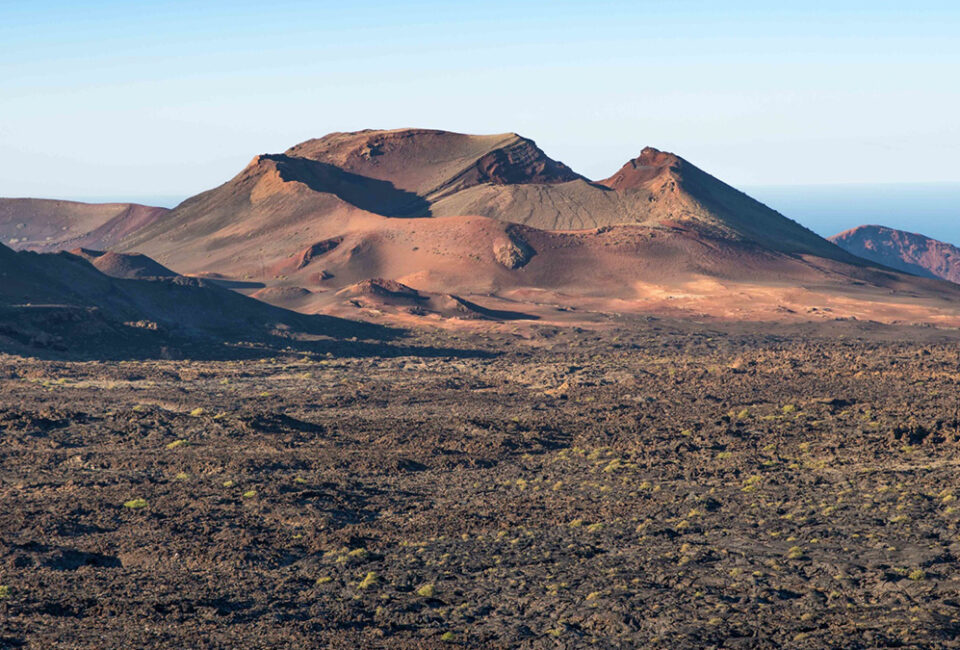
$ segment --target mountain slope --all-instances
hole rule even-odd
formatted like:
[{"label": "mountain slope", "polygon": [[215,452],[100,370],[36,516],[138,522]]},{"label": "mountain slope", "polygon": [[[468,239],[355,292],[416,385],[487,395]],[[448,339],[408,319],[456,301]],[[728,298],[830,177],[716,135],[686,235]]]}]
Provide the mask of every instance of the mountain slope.
[{"label": "mountain slope", "polygon": [[148,225],[166,213],[167,209],[127,203],[112,203],[94,204],[68,201],[37,199],[0,199],[0,242],[19,250],[53,251],[77,247],[108,248],[115,246],[121,239],[132,232]]},{"label": "mountain slope", "polygon": [[837,234],[829,238],[833,242],[850,253],[888,267],[923,277],[935,277],[960,284],[960,248],[951,244],[933,239],[923,235],[876,225],[863,225]]},{"label": "mountain slope", "polygon": [[0,351],[20,351],[24,347],[50,348],[61,351],[101,349],[114,349],[125,344],[149,346],[172,341],[207,341],[214,347],[233,340],[252,341],[271,339],[280,331],[339,336],[357,336],[369,331],[371,326],[325,317],[308,317],[268,305],[194,278],[156,278],[149,280],[117,279],[103,274],[82,257],[68,253],[48,254],[16,252],[0,244]]},{"label": "mountain slope", "polygon": [[[673,154],[648,148],[605,181],[590,181],[550,158],[531,141],[515,134],[476,136],[420,129],[336,133],[296,145],[283,153],[257,156],[239,174],[222,185],[190,199],[120,242],[118,251],[145,253],[176,272],[203,276],[269,302],[307,313],[361,314],[365,319],[383,316],[447,317],[470,312],[471,317],[522,313],[544,320],[626,311],[710,315],[728,318],[847,317],[954,323],[959,316],[960,293],[950,286],[874,267]],[[400,299],[382,287],[405,286]]]},{"label": "mountain slope", "polygon": [[127,254],[110,251],[105,252],[83,248],[78,248],[70,251],[71,254],[81,257],[89,262],[98,270],[106,275],[116,278],[132,279],[158,277],[174,277],[179,275],[144,255],[140,254]]},{"label": "mountain slope", "polygon": [[600,183],[627,196],[639,195],[650,203],[649,219],[699,225],[719,237],[731,237],[749,240],[770,249],[788,253],[811,254],[847,262],[853,261],[816,234],[714,177],[674,154],[647,147],[638,158],[630,161],[615,174]]},{"label": "mountain slope", "polygon": [[545,230],[575,230],[628,224],[693,229],[709,237],[754,243],[789,255],[808,254],[859,265],[859,261],[820,237],[674,155],[647,149],[608,180],[593,183],[543,153],[532,141],[513,134],[478,136],[420,129],[332,134],[296,145],[284,153],[258,156],[231,181],[186,201],[165,216],[121,240],[119,250],[143,252],[179,272],[214,271],[235,276],[258,277],[280,259],[359,226],[365,227],[381,216],[393,219],[456,216],[484,216]]},{"label": "mountain slope", "polygon": [[400,190],[413,193],[431,203],[463,189],[486,183],[499,186],[515,184],[557,184],[582,178],[563,164],[548,157],[530,140],[513,133],[483,136],[422,129],[399,129],[388,131],[369,130],[351,133],[334,133],[322,138],[306,141],[287,150],[286,155],[335,166],[352,173],[390,183]]},{"label": "mountain slope", "polygon": [[[186,258],[199,246],[217,258],[217,251],[232,249],[229,255],[247,257],[247,264],[266,256],[269,263],[278,240],[285,243],[315,225],[318,219],[345,224],[359,215],[376,215],[398,218],[433,216],[433,205],[444,197],[478,185],[489,184],[507,188],[514,183],[553,184],[581,178],[563,165],[546,157],[531,141],[509,134],[490,136],[473,136],[437,131],[408,129],[395,131],[366,131],[355,133],[337,133],[299,144],[282,154],[258,155],[237,176],[221,186],[186,200],[161,220],[127,237],[122,243],[122,250],[139,250],[192,271]],[[268,236],[271,241],[265,250],[256,239]],[[310,245],[306,238],[292,245],[298,247]]]},{"label": "mountain slope", "polygon": [[[852,261],[820,237],[706,173],[677,156],[648,147],[609,179],[594,183],[546,156],[532,141],[515,134],[472,136],[436,131],[407,129],[333,134],[292,147],[285,155],[332,165],[358,175],[389,182],[397,189],[415,194],[423,203],[412,200],[406,216],[444,216],[473,215],[486,216],[549,230],[568,230],[637,223],[644,224],[680,223],[699,226],[716,235],[747,239],[790,253],[807,253]],[[398,216],[382,210],[384,216]]]}]

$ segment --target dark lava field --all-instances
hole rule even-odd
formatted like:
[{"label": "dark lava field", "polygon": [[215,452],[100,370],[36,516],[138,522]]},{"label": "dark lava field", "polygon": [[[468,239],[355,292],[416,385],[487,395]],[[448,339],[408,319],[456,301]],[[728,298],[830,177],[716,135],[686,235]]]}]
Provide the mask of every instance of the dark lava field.
[{"label": "dark lava field", "polygon": [[0,648],[28,648],[481,648],[796,648],[957,647],[960,631],[959,334],[930,328],[910,329],[844,322],[809,325],[726,325],[641,319],[604,331],[541,328],[524,335],[420,332],[393,343],[348,345],[321,352],[260,349],[212,360],[120,359],[103,363],[0,356]]}]

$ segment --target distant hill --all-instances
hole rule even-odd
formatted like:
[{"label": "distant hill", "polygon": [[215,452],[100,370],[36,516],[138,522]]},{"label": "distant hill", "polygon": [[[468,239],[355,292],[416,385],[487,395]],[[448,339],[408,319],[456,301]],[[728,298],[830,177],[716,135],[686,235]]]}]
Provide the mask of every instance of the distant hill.
[{"label": "distant hill", "polygon": [[152,223],[166,213],[167,209],[127,203],[110,203],[94,204],[60,200],[0,198],[0,242],[18,250],[30,250],[46,252],[82,247],[104,249],[111,248],[127,235]]},{"label": "distant hill", "polygon": [[923,235],[877,225],[863,225],[832,236],[830,240],[842,248],[853,254],[885,266],[923,277],[934,277],[960,284],[960,248],[951,244],[933,239]]},{"label": "distant hill", "polygon": [[109,251],[105,252],[83,248],[78,248],[70,251],[71,254],[76,255],[85,259],[101,272],[111,277],[131,279],[138,278],[165,277],[174,277],[178,274],[142,254],[128,254]]}]

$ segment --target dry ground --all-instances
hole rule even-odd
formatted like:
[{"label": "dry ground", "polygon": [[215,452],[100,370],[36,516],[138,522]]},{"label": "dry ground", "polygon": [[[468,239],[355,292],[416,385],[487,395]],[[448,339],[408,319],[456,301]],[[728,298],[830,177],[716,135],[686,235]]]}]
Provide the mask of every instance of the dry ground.
[{"label": "dry ground", "polygon": [[960,630],[957,335],[930,329],[884,329],[849,323],[815,326],[710,326],[650,319],[607,333],[542,328],[532,335],[428,332],[380,354],[309,355],[201,362],[136,360],[101,364],[0,357],[0,647],[247,647],[751,647],[952,647]]}]

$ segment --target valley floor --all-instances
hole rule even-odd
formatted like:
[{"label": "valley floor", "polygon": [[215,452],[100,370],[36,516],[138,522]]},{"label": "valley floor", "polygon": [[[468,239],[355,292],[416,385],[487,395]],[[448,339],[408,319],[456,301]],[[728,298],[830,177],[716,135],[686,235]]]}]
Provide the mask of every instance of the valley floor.
[{"label": "valley floor", "polygon": [[0,356],[0,648],[555,647],[951,647],[960,645],[960,470],[957,332],[870,327],[853,323],[783,326],[702,325],[649,319],[607,333],[543,328],[526,335],[426,332],[379,356],[285,355],[260,360],[64,362]]}]

